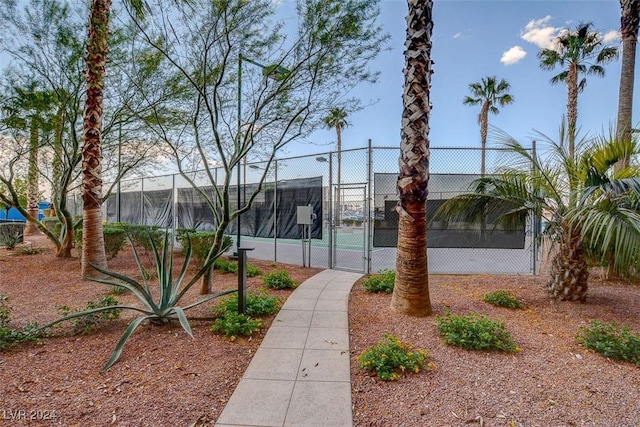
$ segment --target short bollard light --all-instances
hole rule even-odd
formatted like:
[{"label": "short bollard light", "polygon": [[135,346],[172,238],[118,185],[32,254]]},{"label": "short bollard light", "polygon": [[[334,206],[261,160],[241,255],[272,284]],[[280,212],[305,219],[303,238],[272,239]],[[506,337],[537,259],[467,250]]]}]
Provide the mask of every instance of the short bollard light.
[{"label": "short bollard light", "polygon": [[246,273],[247,251],[255,250],[253,248],[238,248],[238,312],[241,314],[246,314],[246,281],[247,277]]}]

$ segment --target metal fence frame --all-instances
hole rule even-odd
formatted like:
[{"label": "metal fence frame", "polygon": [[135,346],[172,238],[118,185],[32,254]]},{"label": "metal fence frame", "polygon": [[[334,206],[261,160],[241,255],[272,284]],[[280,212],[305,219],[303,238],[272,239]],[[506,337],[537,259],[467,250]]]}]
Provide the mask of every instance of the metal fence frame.
[{"label": "metal fence frame", "polygon": [[[338,153],[334,151],[304,156],[281,158],[273,162],[266,176],[277,189],[278,183],[298,177],[323,176],[322,222],[323,238],[294,241],[287,239],[242,236],[243,246],[254,246],[250,257],[303,265],[303,253],[308,246],[310,265],[316,267],[342,269],[368,273],[395,268],[396,248],[373,248],[373,219],[376,206],[374,182],[374,173],[397,173],[397,161],[400,150],[396,147],[373,147],[369,139],[368,147],[341,151],[342,182],[337,184]],[[428,248],[429,271],[436,274],[537,274],[538,251],[535,241],[536,220],[532,218],[525,228],[525,249],[477,249]],[[434,174],[462,174],[477,175],[479,168],[480,148],[445,148],[431,147],[430,172]],[[169,175],[122,181],[118,188],[123,193],[134,190],[140,192],[140,222],[155,226],[144,217],[144,192],[171,187],[174,196],[171,226],[175,234],[177,220],[177,190],[186,186],[180,174]],[[256,183],[265,168],[264,162],[245,163],[241,169],[243,186]],[[487,171],[497,170],[501,165],[509,164],[510,153],[503,149],[487,149]],[[121,195],[119,191],[115,195],[120,211]],[[198,178],[198,172],[193,172],[197,183],[208,184]],[[216,170],[216,177],[224,176],[224,170]],[[72,205],[78,207],[77,196],[73,196]],[[103,206],[103,217],[107,219],[106,202]],[[346,215],[353,215],[348,227]],[[274,203],[274,214],[278,211]],[[463,187],[458,192],[466,192]]]}]

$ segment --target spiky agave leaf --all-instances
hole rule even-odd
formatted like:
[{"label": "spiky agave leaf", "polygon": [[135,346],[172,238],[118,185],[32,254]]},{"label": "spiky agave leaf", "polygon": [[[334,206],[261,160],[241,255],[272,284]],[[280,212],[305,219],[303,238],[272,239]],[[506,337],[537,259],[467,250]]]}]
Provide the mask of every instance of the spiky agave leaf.
[{"label": "spiky agave leaf", "polygon": [[131,335],[143,321],[154,316],[152,315],[148,315],[144,316],[141,316],[133,320],[129,325],[121,337],[113,351],[109,359],[105,365],[102,369],[103,372],[108,370],[119,358],[122,352],[124,346]]}]

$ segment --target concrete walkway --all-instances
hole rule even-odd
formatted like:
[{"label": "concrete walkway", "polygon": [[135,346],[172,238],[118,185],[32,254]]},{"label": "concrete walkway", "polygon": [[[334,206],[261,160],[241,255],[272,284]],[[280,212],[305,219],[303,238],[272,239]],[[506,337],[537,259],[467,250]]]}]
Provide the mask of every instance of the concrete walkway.
[{"label": "concrete walkway", "polygon": [[287,426],[352,426],[349,338],[347,309],[350,290],[354,282],[360,278],[362,274],[331,270],[326,270],[307,280],[292,293],[276,317],[240,382],[216,423],[216,427],[239,426],[282,427]]}]

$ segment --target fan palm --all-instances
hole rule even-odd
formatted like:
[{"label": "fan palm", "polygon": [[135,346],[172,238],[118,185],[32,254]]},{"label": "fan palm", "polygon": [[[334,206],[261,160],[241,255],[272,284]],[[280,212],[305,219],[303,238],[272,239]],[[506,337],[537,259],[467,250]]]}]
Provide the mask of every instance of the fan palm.
[{"label": "fan palm", "polygon": [[322,120],[327,127],[335,129],[337,138],[337,144],[336,146],[338,159],[337,180],[337,189],[336,204],[339,213],[335,225],[340,225],[341,216],[342,210],[340,198],[341,196],[341,175],[342,153],[342,130],[349,125],[348,121],[346,120],[347,114],[346,110],[340,107],[336,107],[331,109],[328,115]]},{"label": "fan palm", "polygon": [[579,79],[580,74],[604,77],[605,71],[602,65],[612,61],[618,57],[618,49],[610,46],[603,46],[603,36],[596,31],[590,31],[591,23],[579,24],[575,30],[566,32],[557,37],[555,49],[542,48],[538,55],[541,69],[552,70],[557,66],[565,68],[551,79],[551,84],[566,83],[568,92],[567,109],[569,147],[569,153],[573,156],[575,148],[576,130],[578,111],[578,95],[584,88],[586,84],[586,78]]},{"label": "fan palm", "polygon": [[568,154],[569,141],[562,125],[558,143],[540,133],[549,150],[544,158],[532,153],[515,139],[503,133],[498,135],[503,145],[517,154],[523,164],[508,167],[496,174],[476,179],[472,185],[472,193],[460,195],[446,202],[436,213],[436,217],[479,223],[485,213],[497,215],[496,224],[508,227],[523,226],[532,215],[547,221],[541,237],[551,254],[547,291],[552,297],[560,300],[585,301],[589,274],[587,255],[601,262],[612,262],[615,270],[622,273],[629,273],[636,268],[638,248],[640,248],[640,212],[637,208],[640,192],[640,169],[629,167],[614,171],[614,164],[620,159],[636,155],[640,152],[636,140],[618,140],[614,137],[578,141],[574,157]]},{"label": "fan palm", "polygon": [[473,96],[466,96],[463,101],[463,105],[476,105],[481,104],[481,110],[478,116],[478,122],[480,126],[481,140],[481,175],[485,176],[486,166],[486,148],[488,129],[489,113],[498,114],[499,110],[496,105],[504,106],[513,103],[514,99],[508,92],[510,86],[508,82],[503,79],[499,81],[495,76],[481,78],[481,82],[472,83],[468,86]]}]

